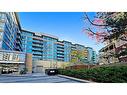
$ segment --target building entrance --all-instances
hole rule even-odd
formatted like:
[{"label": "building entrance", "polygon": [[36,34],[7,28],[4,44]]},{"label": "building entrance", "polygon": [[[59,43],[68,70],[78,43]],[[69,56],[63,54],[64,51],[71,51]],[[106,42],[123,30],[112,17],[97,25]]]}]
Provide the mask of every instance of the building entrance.
[{"label": "building entrance", "polygon": [[45,72],[43,66],[37,66],[36,68],[36,72],[39,73],[44,73]]}]

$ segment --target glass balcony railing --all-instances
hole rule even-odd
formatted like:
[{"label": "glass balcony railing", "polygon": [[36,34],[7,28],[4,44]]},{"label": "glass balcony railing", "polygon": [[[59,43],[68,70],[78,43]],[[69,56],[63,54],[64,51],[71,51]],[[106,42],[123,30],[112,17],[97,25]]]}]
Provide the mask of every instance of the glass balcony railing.
[{"label": "glass balcony railing", "polygon": [[33,51],[43,51],[43,49],[39,49],[38,47],[38,49],[34,48],[33,47]]},{"label": "glass balcony railing", "polygon": [[64,52],[57,51],[57,53],[64,54]]},{"label": "glass balcony railing", "polygon": [[58,49],[63,49],[65,48],[61,46],[57,46]]},{"label": "glass balcony railing", "polygon": [[43,46],[38,44],[34,44],[31,46],[35,47],[39,47],[43,48]]},{"label": "glass balcony railing", "polygon": [[1,20],[0,18],[0,23],[5,23],[6,21],[3,17]]},{"label": "glass balcony railing", "polygon": [[33,43],[42,44],[44,43],[41,41],[35,41],[34,39]]},{"label": "glass balcony railing", "polygon": [[38,52],[33,52],[33,54],[38,55],[44,55],[40,52],[41,53]]},{"label": "glass balcony railing", "polygon": [[0,32],[3,32],[3,27],[0,27]]}]

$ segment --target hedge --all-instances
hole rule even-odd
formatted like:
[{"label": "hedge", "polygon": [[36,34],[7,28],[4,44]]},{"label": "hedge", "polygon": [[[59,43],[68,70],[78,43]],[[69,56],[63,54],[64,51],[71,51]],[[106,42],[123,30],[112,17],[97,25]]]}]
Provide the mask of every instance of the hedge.
[{"label": "hedge", "polygon": [[73,77],[87,80],[91,80],[95,82],[108,83],[126,83],[127,81],[127,66],[107,66],[102,67],[98,67],[89,69],[73,70],[75,69],[59,69],[59,74],[65,75]]}]

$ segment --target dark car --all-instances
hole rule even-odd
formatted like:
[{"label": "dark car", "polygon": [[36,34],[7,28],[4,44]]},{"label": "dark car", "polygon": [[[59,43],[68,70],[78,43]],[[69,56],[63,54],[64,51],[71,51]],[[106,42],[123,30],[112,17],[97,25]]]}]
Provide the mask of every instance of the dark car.
[{"label": "dark car", "polygon": [[45,72],[47,75],[57,75],[58,74],[58,70],[56,69],[46,69]]},{"label": "dark car", "polygon": [[8,71],[8,74],[13,73],[13,72],[10,68]]},{"label": "dark car", "polygon": [[7,69],[2,69],[2,74],[8,74],[9,73]]}]

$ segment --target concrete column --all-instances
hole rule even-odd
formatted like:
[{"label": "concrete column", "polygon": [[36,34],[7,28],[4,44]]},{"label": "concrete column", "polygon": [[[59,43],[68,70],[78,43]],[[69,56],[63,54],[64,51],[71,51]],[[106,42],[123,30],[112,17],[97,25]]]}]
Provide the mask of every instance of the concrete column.
[{"label": "concrete column", "polygon": [[2,73],[2,67],[0,67],[0,76]]},{"label": "concrete column", "polygon": [[27,52],[26,57],[26,69],[29,71],[26,73],[32,73],[32,54],[28,54]]}]

